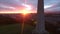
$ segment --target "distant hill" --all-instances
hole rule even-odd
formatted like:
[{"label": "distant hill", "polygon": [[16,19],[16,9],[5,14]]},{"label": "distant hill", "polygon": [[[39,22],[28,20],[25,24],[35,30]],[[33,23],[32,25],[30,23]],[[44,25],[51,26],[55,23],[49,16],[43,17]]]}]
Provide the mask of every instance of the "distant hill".
[{"label": "distant hill", "polygon": [[9,17],[0,15],[0,25],[11,24],[19,23],[17,21]]},{"label": "distant hill", "polygon": [[33,20],[31,19],[36,19],[36,14],[29,14],[24,17],[23,16],[22,14],[0,14],[0,22],[1,26],[3,24],[10,24],[21,23],[23,22],[23,18],[24,18],[24,22],[29,23],[31,23],[29,22]]}]

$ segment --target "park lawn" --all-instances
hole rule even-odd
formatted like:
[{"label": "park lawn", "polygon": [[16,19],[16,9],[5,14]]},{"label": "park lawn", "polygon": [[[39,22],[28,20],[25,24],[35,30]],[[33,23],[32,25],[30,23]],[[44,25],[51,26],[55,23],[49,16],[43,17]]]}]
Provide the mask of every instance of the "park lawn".
[{"label": "park lawn", "polygon": [[[6,25],[0,26],[0,34],[20,34],[21,32],[21,24],[8,24],[10,25]],[[24,31],[25,34],[30,34],[32,32],[33,28],[33,27],[27,24],[25,24]]]}]

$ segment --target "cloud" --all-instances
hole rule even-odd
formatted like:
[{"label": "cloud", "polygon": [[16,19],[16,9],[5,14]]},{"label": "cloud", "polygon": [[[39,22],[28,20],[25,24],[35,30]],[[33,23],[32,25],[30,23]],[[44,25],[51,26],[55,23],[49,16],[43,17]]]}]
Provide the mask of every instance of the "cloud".
[{"label": "cloud", "polygon": [[14,8],[14,7],[2,4],[0,4],[0,11],[9,10],[15,10],[17,8]]},{"label": "cloud", "polygon": [[[16,10],[15,9],[19,10],[23,3],[25,3],[25,1],[23,0],[0,0],[0,11],[3,11],[10,10],[8,11],[12,10]],[[33,7],[37,8],[37,0],[27,0],[27,4],[32,4]]]},{"label": "cloud", "polygon": [[[60,0],[49,0],[51,1],[47,0],[44,0],[44,7],[48,6],[48,9],[47,7],[46,9],[44,8],[46,10],[56,11],[60,11]],[[49,7],[51,4],[53,6]]]},{"label": "cloud", "polygon": [[9,10],[9,11],[12,10],[16,9],[16,7],[20,6],[20,3],[22,3],[18,0],[0,0],[0,11]]},{"label": "cloud", "polygon": [[0,3],[11,4],[18,4],[19,2],[20,1],[12,0],[0,0]]}]

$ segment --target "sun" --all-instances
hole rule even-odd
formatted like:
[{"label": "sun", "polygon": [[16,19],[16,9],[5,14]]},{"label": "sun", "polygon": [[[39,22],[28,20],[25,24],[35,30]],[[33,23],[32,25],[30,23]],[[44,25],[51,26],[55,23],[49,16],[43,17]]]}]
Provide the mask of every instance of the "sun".
[{"label": "sun", "polygon": [[22,10],[22,12],[24,15],[28,14],[28,11],[26,10]]},{"label": "sun", "polygon": [[22,14],[26,15],[26,14],[30,13],[30,11],[25,9],[21,10],[20,10]]},{"label": "sun", "polygon": [[21,5],[25,7],[21,10],[20,10],[22,14],[27,15],[25,14],[31,13],[32,7],[31,6],[26,4],[23,4]]}]

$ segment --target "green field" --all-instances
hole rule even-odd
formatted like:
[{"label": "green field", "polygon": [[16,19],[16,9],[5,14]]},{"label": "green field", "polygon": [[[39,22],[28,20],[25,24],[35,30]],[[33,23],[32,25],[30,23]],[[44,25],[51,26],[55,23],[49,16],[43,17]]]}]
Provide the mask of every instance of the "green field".
[{"label": "green field", "polygon": [[[0,24],[0,34],[20,34],[21,32],[21,24],[11,24],[7,25],[5,25],[1,26]],[[27,24],[25,24],[24,30],[24,34],[31,34],[31,33],[33,29],[33,27]]]}]

